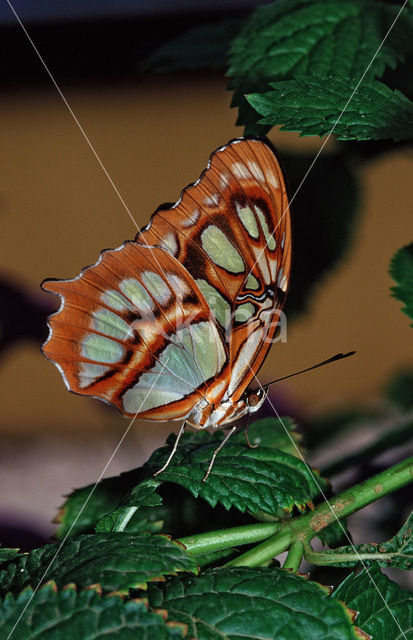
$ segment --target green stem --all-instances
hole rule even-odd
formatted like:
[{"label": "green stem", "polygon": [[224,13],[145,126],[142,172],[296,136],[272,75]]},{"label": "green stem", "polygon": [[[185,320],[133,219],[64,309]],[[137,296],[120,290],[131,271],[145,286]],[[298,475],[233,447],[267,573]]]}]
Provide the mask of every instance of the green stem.
[{"label": "green stem", "polygon": [[413,481],[413,456],[349,489],[317,506],[314,511],[298,517],[283,525],[281,530],[267,540],[228,563],[226,566],[260,566],[288,549],[293,541],[300,540],[304,543],[308,542],[319,534],[319,532],[331,524],[348,516],[380,498]]},{"label": "green stem", "polygon": [[240,545],[250,544],[262,541],[275,533],[280,527],[280,523],[259,523],[254,524],[225,529],[185,537],[179,539],[189,552],[196,556],[221,550]]},{"label": "green stem", "polygon": [[291,528],[300,539],[310,540],[317,535],[320,531],[334,522],[345,518],[369,504],[402,487],[413,481],[413,455],[398,464],[393,466],[357,485],[350,488],[317,506],[314,511],[295,519],[291,524]]},{"label": "green stem", "polygon": [[313,551],[309,545],[305,545],[305,549],[304,554],[307,561],[315,565],[326,566],[331,565],[336,566],[346,564],[344,563],[358,564],[363,561],[383,560],[395,558],[395,553],[341,553],[319,552]]},{"label": "green stem", "polygon": [[296,540],[290,547],[288,551],[287,557],[282,568],[289,569],[294,572],[297,572],[301,563],[304,553],[304,545],[300,540]]},{"label": "green stem", "polygon": [[270,560],[288,549],[293,541],[293,537],[291,532],[288,527],[284,527],[283,530],[269,538],[264,542],[227,563],[225,566],[248,566],[253,567],[262,566]]}]

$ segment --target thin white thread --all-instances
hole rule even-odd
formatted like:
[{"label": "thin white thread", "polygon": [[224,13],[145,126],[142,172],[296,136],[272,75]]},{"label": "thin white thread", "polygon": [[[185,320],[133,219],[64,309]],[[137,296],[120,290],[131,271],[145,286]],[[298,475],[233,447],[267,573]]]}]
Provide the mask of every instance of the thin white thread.
[{"label": "thin white thread", "polygon": [[[368,568],[358,552],[342,523],[336,514],[315,475],[305,459],[296,443],[291,435],[274,405],[267,395],[267,399],[275,415],[280,422],[284,430],[312,478],[318,489],[324,501],[327,505],[336,520],[353,551],[366,572],[371,582],[382,600],[384,605],[388,610],[403,637],[407,640],[407,637],[403,631],[395,616],[391,610],[384,597],[377,585]],[[260,388],[264,393],[264,388],[263,388],[251,366],[247,362],[247,364]]]},{"label": "thin white thread", "polygon": [[409,0],[405,0],[373,56],[343,108],[332,128],[327,135],[324,141],[307,170],[296,190],[271,234],[265,244],[264,248],[261,252],[252,266],[246,280],[265,251],[266,251],[268,244],[273,237],[295,198],[301,189],[304,182],[307,178],[317,160],[341,119],[363,80],[381,49],[402,12],[408,1]]},{"label": "thin white thread", "polygon": [[[10,632],[6,640],[10,640],[11,637],[42,583],[45,577],[54,563],[75,525],[93,494],[95,490],[127,435],[142,407],[155,386],[162,372],[162,369],[157,376],[141,404],[118,443],[90,492],[72,523],[69,529],[57,549],[57,550],[40,579],[31,596],[27,602]],[[164,368],[167,364],[167,360],[163,366]]]}]

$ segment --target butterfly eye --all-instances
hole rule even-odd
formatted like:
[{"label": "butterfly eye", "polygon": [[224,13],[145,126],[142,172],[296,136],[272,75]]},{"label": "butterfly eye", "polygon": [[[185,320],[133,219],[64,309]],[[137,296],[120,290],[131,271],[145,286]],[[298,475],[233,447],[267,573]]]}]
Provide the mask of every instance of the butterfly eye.
[{"label": "butterfly eye", "polygon": [[257,410],[261,405],[265,398],[267,394],[266,390],[260,388],[256,390],[252,391],[247,395],[246,402],[251,409]]}]

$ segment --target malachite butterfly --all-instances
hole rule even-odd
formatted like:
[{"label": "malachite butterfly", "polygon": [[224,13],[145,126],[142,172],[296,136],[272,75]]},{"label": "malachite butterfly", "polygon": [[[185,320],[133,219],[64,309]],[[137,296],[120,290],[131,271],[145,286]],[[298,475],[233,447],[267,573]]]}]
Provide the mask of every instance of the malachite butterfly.
[{"label": "malachite butterfly", "polygon": [[43,354],[58,367],[69,390],[79,394],[97,397],[117,407],[123,414],[156,421],[185,420],[196,428],[214,427],[221,428],[258,409],[264,401],[265,391],[249,389],[274,339],[287,289],[291,262],[291,225],[284,177],[272,148],[266,140],[258,138],[240,138],[213,152],[206,169],[197,181],[184,189],[178,202],[172,206],[162,206],[152,216],[148,225],[131,241],[126,242],[116,249],[103,251],[95,264],[84,269],[77,277],[67,280],[45,280],[43,288],[60,296],[61,308],[49,318],[50,335],[43,347]]}]

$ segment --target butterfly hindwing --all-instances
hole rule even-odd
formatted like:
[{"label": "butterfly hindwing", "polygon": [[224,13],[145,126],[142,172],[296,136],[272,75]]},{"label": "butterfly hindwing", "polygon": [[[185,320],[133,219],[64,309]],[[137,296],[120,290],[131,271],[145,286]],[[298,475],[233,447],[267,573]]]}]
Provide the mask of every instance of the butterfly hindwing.
[{"label": "butterfly hindwing", "polygon": [[64,375],[67,386],[77,393],[99,397],[115,405],[126,415],[140,414],[151,419],[177,419],[187,414],[202,397],[208,380],[213,380],[222,370],[227,360],[227,354],[217,326],[202,295],[188,272],[172,257],[161,248],[141,246],[133,242],[128,242],[118,249],[103,252],[99,261],[91,267],[86,268],[78,278],[66,281],[45,281],[44,289],[60,294],[62,301],[61,309],[50,320],[51,334],[43,349],[46,356],[57,364]]}]

